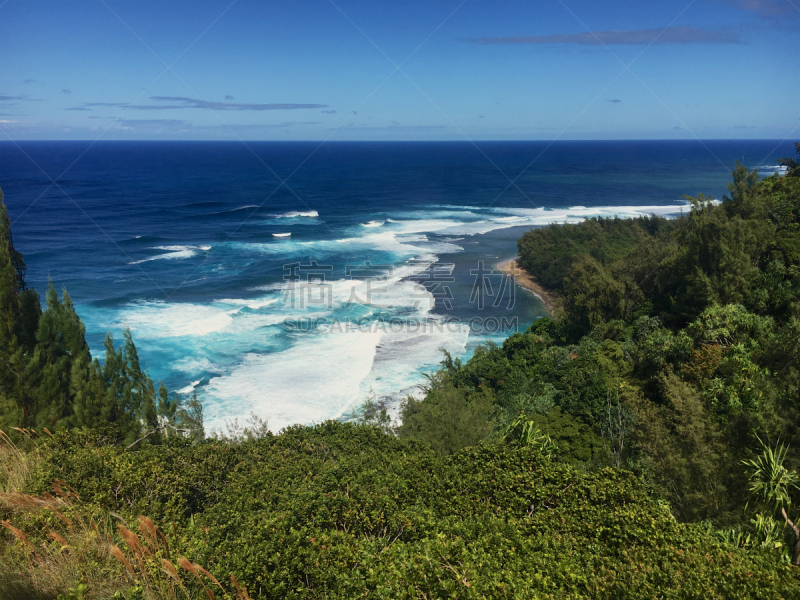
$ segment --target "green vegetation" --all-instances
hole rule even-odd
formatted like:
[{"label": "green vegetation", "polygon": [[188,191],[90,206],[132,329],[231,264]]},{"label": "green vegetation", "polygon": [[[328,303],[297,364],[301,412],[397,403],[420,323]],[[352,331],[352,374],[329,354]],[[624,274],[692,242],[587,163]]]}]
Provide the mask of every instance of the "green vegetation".
[{"label": "green vegetation", "polygon": [[[26,494],[3,494],[5,518],[13,522],[0,568],[19,577],[14,584],[21,588],[35,578],[40,591],[59,581],[64,591],[82,581],[89,589],[86,597],[109,597],[113,581],[121,597],[200,598],[208,588],[219,597],[238,597],[234,580],[254,598],[546,598],[550,597],[633,598],[788,598],[800,596],[795,568],[777,561],[769,548],[738,549],[704,526],[678,523],[666,505],[654,499],[636,475],[628,470],[606,468],[587,473],[549,459],[534,445],[523,443],[482,444],[443,458],[423,442],[390,436],[371,426],[330,422],[314,427],[293,427],[278,435],[236,442],[193,443],[179,439],[133,452],[103,443],[103,432],[65,432],[37,444],[38,459],[25,479]],[[103,589],[107,596],[90,596]]]},{"label": "green vegetation", "polygon": [[[781,525],[777,546],[784,557],[800,565],[800,551],[791,520],[780,513],[791,504],[748,504],[748,480],[763,439],[784,445],[780,457],[791,467],[800,463],[800,434],[796,426],[800,404],[800,175],[789,158],[781,161],[791,167],[788,176],[762,179],[738,164],[725,201],[718,203],[704,197],[690,198],[692,210],[678,218],[590,219],[575,225],[556,225],[527,232],[518,242],[521,263],[559,296],[555,318],[538,320],[528,331],[511,336],[500,346],[486,346],[464,364],[447,356],[424,400],[409,401],[404,412],[416,415],[440,402],[441,393],[468,399],[479,393],[486,408],[470,417],[472,431],[490,430],[487,439],[499,438],[518,418],[535,424],[540,434],[555,442],[554,459],[590,472],[605,466],[628,468],[670,503],[673,514],[683,522],[711,522],[743,538],[767,542],[774,521]],[[437,422],[416,422],[399,427],[399,435],[428,439],[435,448],[442,436]],[[458,444],[440,449],[444,453],[458,450]]]},{"label": "green vegetation", "polygon": [[800,173],[789,162],[788,175],[763,179],[738,165],[724,203],[693,197],[691,211],[679,218],[603,219],[530,231],[518,242],[522,264],[559,295],[559,310],[501,344],[482,347],[464,364],[445,355],[441,370],[429,376],[422,398],[405,401],[401,426],[393,430],[386,409],[372,395],[363,406],[362,424],[331,422],[272,433],[259,420],[225,438],[203,439],[201,406],[194,400],[185,407],[143,373],[130,333],[118,350],[108,338],[104,363],[90,358],[82,324],[65,292],[60,301],[51,285],[46,310],[24,284],[24,262],[13,246],[4,207],[0,244],[0,420],[12,436],[0,435],[0,595],[4,598],[150,598],[800,598],[799,460],[800,328]]},{"label": "green vegetation", "polygon": [[180,428],[202,436],[202,413],[196,400],[185,407],[160,384],[157,389],[150,377],[142,369],[130,331],[125,332],[123,345],[115,349],[111,335],[106,336],[104,364],[92,359],[85,338],[85,328],[65,289],[60,300],[51,281],[46,297],[46,308],[42,310],[37,292],[26,287],[24,258],[13,246],[9,217],[0,191],[0,430],[36,429],[54,432],[71,427],[93,427],[114,423],[120,441],[131,443],[148,433],[157,440]]}]

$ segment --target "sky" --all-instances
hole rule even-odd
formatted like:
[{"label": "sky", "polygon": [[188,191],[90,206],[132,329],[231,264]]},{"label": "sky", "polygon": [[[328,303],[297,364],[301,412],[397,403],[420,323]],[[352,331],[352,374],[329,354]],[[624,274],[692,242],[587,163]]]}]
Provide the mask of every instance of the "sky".
[{"label": "sky", "polygon": [[96,139],[119,140],[531,140],[574,139],[773,139],[800,138],[800,0],[681,0],[643,1],[591,0],[491,1],[469,0],[383,1],[307,0],[249,1],[0,0],[0,140]]}]

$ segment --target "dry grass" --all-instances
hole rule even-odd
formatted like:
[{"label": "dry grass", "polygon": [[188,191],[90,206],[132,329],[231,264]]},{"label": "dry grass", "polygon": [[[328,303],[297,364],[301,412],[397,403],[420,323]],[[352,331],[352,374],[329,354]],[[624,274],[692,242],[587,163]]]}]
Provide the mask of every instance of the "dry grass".
[{"label": "dry grass", "polygon": [[[13,492],[22,490],[32,470],[38,462],[40,458],[38,447],[34,446],[31,451],[21,451],[12,440],[4,431],[0,430],[0,492]],[[41,436],[35,431],[19,429],[19,433],[32,441]],[[45,429],[46,435],[51,434]]]},{"label": "dry grass", "polygon": [[174,558],[166,536],[151,519],[141,516],[131,526],[107,511],[91,510],[82,504],[76,492],[61,481],[54,482],[50,493],[38,498],[24,493],[25,485],[41,456],[40,449],[21,451],[4,432],[0,431],[0,571],[0,597],[4,600],[51,600],[82,583],[89,588],[81,597],[87,600],[117,598],[134,598],[146,600],[161,600],[205,598],[216,600],[216,596],[249,600],[246,590],[232,577],[235,594],[227,594],[217,579],[203,567],[182,556]]}]

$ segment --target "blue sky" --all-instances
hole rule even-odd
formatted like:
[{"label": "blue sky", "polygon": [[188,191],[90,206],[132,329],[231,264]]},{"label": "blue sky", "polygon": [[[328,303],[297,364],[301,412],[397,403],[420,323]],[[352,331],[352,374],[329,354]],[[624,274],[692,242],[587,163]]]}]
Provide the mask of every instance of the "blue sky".
[{"label": "blue sky", "polygon": [[467,0],[411,2],[284,1],[160,2],[106,0],[0,0],[0,139],[331,140],[421,140],[755,138],[800,138],[800,0],[592,1],[582,0],[512,2]]}]

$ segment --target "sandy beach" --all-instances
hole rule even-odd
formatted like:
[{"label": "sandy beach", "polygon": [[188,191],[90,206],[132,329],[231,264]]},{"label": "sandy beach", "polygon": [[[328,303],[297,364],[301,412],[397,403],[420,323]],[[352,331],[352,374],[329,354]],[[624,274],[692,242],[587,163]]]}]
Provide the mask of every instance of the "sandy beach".
[{"label": "sandy beach", "polygon": [[518,264],[518,256],[514,258],[498,263],[497,268],[510,277],[519,285],[533,294],[540,299],[549,313],[552,314],[555,306],[555,300],[552,294],[545,289],[526,271]]}]

